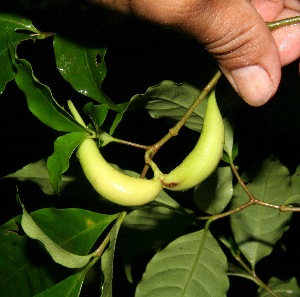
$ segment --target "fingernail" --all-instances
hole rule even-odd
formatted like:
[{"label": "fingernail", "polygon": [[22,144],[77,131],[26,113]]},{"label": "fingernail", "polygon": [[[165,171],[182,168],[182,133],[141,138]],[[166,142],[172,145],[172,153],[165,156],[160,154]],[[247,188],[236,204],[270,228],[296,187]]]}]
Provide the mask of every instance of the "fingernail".
[{"label": "fingernail", "polygon": [[237,90],[242,98],[249,104],[253,106],[258,106],[262,105],[268,101],[275,92],[275,87],[266,71],[262,67],[258,66],[249,66],[242,68],[233,70],[231,73],[233,79]]}]

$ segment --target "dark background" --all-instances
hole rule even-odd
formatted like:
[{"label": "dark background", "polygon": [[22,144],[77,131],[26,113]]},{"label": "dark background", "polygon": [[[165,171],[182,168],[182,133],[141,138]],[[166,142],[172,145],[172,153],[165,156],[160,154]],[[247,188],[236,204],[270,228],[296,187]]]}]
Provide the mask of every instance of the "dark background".
[{"label": "dark background", "polygon": [[[169,30],[129,17],[122,16],[90,5],[81,1],[73,1],[73,9],[68,9],[69,1],[41,1],[37,3],[32,1],[4,1],[0,6],[0,10],[13,10],[32,18],[38,29],[59,32],[76,39],[76,30],[87,30],[83,28],[76,28],[75,14],[87,15],[86,25],[90,33],[96,37],[99,33],[93,21],[100,15],[104,15],[107,24],[104,28],[99,25],[99,32],[105,33],[107,52],[105,60],[107,68],[107,76],[102,86],[104,92],[116,103],[126,102],[135,94],[145,92],[148,87],[155,85],[164,80],[172,80],[176,82],[189,82],[198,86],[204,86],[216,71],[217,65],[198,43],[179,33]],[[259,108],[250,107],[237,97],[225,79],[221,80],[218,86],[218,92],[229,105],[239,147],[239,155],[236,162],[242,170],[254,163],[272,155],[276,157],[293,172],[300,162],[300,138],[299,129],[300,95],[298,61],[283,69],[283,77],[278,93],[268,104]],[[1,130],[0,177],[16,171],[27,164],[49,156],[53,150],[53,142],[59,134],[38,121],[28,110],[24,96],[16,87],[14,82],[10,82],[0,97],[0,124]],[[31,62],[36,76],[51,88],[55,98],[61,102],[71,97],[79,101],[85,99],[78,94],[62,79],[55,66],[52,45],[52,37],[46,40],[34,42],[30,41],[23,42],[18,49],[19,56],[24,57]],[[58,198],[46,197],[33,184],[0,179],[0,189],[2,204],[0,211],[0,224],[4,223],[22,212],[15,199],[16,184],[32,210],[51,205],[62,205]],[[290,229],[280,242],[286,246],[290,252],[287,258],[280,248],[276,248],[273,254],[258,265],[257,273],[266,281],[271,275],[285,279],[295,275],[299,277],[299,265],[295,260],[297,256],[297,243],[296,239],[298,232],[299,216],[295,215]],[[116,133],[117,137],[144,144],[153,143],[168,131],[170,123],[164,120],[152,120],[145,111],[126,114]],[[179,140],[171,141],[159,154],[157,161],[162,168],[173,167],[168,151],[168,145],[184,144],[179,146],[174,159],[187,154],[191,148],[188,144],[190,139],[198,138],[197,133],[184,128]],[[109,151],[110,158],[121,167],[137,171],[141,170],[140,164],[137,160],[137,153],[130,148],[124,147],[121,153],[117,146],[110,146]],[[232,284],[228,297],[240,296],[240,289],[247,287],[243,292],[244,297],[255,296],[256,286],[245,280],[231,278]],[[116,296],[124,296],[124,290],[128,292],[128,297],[134,290],[126,283],[120,262],[116,261]],[[67,207],[93,207],[85,201],[64,201]],[[146,255],[136,266],[137,271],[142,271],[151,255]],[[85,286],[86,296],[92,297],[93,286]],[[91,10],[94,17],[90,20]]]}]

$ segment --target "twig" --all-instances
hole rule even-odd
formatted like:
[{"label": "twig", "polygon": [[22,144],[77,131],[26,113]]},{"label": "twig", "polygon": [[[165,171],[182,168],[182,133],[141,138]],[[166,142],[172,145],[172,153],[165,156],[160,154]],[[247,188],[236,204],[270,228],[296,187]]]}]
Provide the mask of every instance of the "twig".
[{"label": "twig", "polygon": [[179,130],[183,127],[189,117],[195,110],[198,106],[205,98],[211,91],[216,85],[218,81],[222,74],[219,70],[216,73],[197,98],[189,108],[181,119],[181,120],[177,122],[175,126],[171,128],[167,134],[157,142],[148,149],[145,153],[145,165],[141,176],[144,177],[150,165],[151,168],[157,167],[153,161],[152,160],[154,156],[163,145],[169,140],[173,137],[178,135]]},{"label": "twig", "polygon": [[270,30],[274,30],[275,29],[284,27],[293,25],[298,24],[300,23],[300,16],[294,16],[296,17],[292,17],[281,20],[276,21],[272,22],[266,22],[266,24]]}]

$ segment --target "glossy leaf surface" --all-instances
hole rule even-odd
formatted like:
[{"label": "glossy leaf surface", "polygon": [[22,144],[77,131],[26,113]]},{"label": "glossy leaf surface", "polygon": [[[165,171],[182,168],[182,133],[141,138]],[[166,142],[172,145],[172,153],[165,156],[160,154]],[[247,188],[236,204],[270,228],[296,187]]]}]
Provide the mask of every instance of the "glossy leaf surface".
[{"label": "glossy leaf surface", "polygon": [[[104,215],[80,209],[66,209],[62,210],[54,209],[43,209],[36,212],[31,215],[30,216],[23,207],[23,214],[21,223],[24,230],[30,237],[40,240],[45,246],[48,251],[53,258],[57,259],[60,264],[65,266],[72,265],[72,256],[64,258],[63,254],[74,253],[85,256],[102,232],[116,217],[115,215]],[[54,244],[58,247],[53,248]]]},{"label": "glossy leaf surface", "polygon": [[71,84],[73,88],[81,94],[93,99],[97,102],[107,104],[112,109],[116,111],[120,109],[105,95],[101,89],[101,85],[106,75],[106,67],[104,61],[104,59],[106,48],[96,48],[83,45],[57,34],[54,40],[54,46],[57,68],[65,79]]},{"label": "glossy leaf surface", "polygon": [[18,57],[14,56],[14,50],[11,46],[11,54],[13,61],[13,63],[17,71],[16,75],[15,80],[18,86],[24,93],[26,97],[28,106],[30,111],[42,122],[48,126],[54,129],[59,131],[70,132],[83,132],[87,130],[80,125],[57,103],[53,97],[49,88],[38,81],[38,79],[34,76],[32,68],[29,62],[23,59],[18,59]]},{"label": "glossy leaf surface", "polygon": [[[8,13],[0,12],[0,66],[0,95],[4,90],[6,83],[14,79],[15,73],[11,59],[9,48],[10,41],[15,47],[24,40],[32,38],[27,32],[36,34],[40,32],[35,28],[30,19],[20,15]],[[17,30],[23,30],[22,31],[17,32]]]},{"label": "glossy leaf surface", "polygon": [[54,144],[54,153],[48,158],[47,162],[47,166],[49,173],[50,182],[53,188],[55,193],[58,193],[59,185],[61,178],[62,174],[68,170],[69,166],[69,160],[72,154],[77,147],[86,137],[86,133],[77,132],[73,132],[64,135],[57,138]]}]

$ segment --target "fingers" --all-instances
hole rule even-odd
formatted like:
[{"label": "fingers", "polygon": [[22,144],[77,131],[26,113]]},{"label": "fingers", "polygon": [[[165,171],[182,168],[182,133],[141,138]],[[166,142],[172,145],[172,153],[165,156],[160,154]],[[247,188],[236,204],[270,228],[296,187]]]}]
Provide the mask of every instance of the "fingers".
[{"label": "fingers", "polygon": [[185,32],[198,41],[215,57],[222,71],[235,89],[246,102],[254,106],[262,105],[274,95],[279,85],[281,74],[281,64],[285,65],[300,56],[300,32],[296,27],[285,28],[286,31],[276,30],[271,34],[264,21],[271,21],[281,17],[295,15],[295,9],[299,9],[300,3],[296,0],[228,0],[224,1],[216,0],[109,0],[91,0],[126,13],[132,13],[142,18],[167,26],[173,27]]},{"label": "fingers", "polygon": [[222,71],[232,85],[244,100],[251,105],[256,106],[262,105],[270,99],[275,93],[279,84],[281,75],[281,68],[278,51],[272,35],[266,25],[264,21],[251,4],[247,1],[236,0],[218,1],[211,0],[209,1],[201,1],[206,3],[193,18],[189,18],[189,23],[185,25],[192,34],[195,39],[199,40],[216,59]]},{"label": "fingers", "polygon": [[[294,25],[272,31],[273,38],[275,39],[279,53],[281,64],[282,67],[296,60],[300,55],[300,25]],[[279,20],[300,15],[300,1],[296,0],[251,0],[250,3],[254,6],[265,21],[270,21]]]},{"label": "fingers", "polygon": [[[281,65],[284,66],[294,61],[300,57],[300,24],[290,26],[273,31],[272,34],[276,42],[280,58]],[[300,14],[300,8],[298,13],[292,10],[286,9],[280,13],[276,19],[280,20],[286,18],[295,16]]]}]

